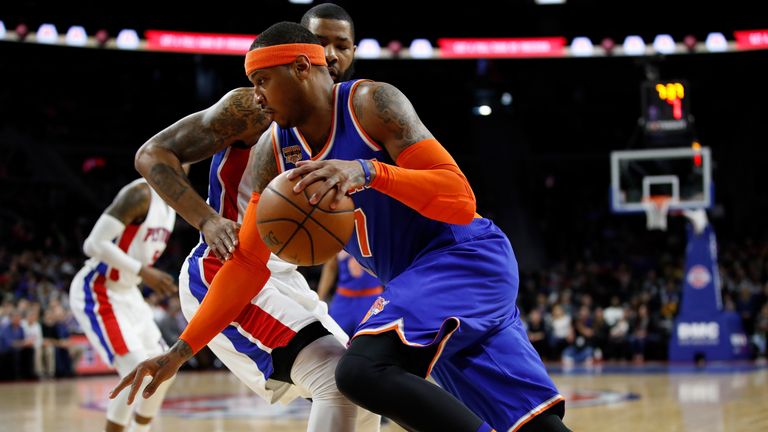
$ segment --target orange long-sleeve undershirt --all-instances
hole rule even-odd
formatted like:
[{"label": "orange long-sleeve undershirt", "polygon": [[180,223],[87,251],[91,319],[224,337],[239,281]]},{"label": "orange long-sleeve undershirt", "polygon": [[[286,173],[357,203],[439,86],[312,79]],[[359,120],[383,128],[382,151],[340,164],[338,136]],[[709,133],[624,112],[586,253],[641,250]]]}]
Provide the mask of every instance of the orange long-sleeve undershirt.
[{"label": "orange long-sleeve undershirt", "polygon": [[247,207],[239,233],[239,244],[233,253],[231,259],[225,262],[214,278],[206,295],[197,311],[180,337],[190,346],[195,353],[201,349],[232,322],[260,291],[271,275],[266,265],[271,253],[259,236],[256,224],[256,209],[260,195],[254,192]]},{"label": "orange long-sleeve undershirt", "polygon": [[373,161],[376,174],[371,183],[371,187],[403,203],[428,218],[453,224],[468,224],[477,216],[475,196],[466,178],[450,154],[436,139],[430,138],[413,144],[401,152],[397,158],[395,166]]}]

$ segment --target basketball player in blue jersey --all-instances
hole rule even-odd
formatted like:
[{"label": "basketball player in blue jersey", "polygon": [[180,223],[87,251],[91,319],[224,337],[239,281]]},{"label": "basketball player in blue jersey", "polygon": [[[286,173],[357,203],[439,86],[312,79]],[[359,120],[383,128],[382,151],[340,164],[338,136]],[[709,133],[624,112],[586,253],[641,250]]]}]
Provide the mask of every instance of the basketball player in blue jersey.
[{"label": "basketball player in blue jersey", "polygon": [[325,301],[329,297],[334,283],[336,287],[329,309],[329,314],[349,336],[353,335],[356,328],[374,302],[383,291],[383,285],[378,279],[367,272],[354,258],[342,250],[337,256],[324,264],[318,286],[317,292],[319,297]]},{"label": "basketball player in blue jersey", "polygon": [[[300,25],[285,22],[274,25],[262,33],[246,56],[246,73],[254,86],[257,101],[274,120],[271,139],[280,170],[291,170],[290,178],[302,177],[294,189],[297,193],[316,181],[321,184],[309,201],[315,203],[328,191],[338,201],[349,192],[359,213],[357,230],[344,249],[386,284],[386,289],[369,310],[335,372],[338,388],[355,403],[392,419],[410,431],[567,431],[561,420],[564,413],[564,400],[547,374],[539,356],[528,341],[516,304],[518,276],[516,259],[506,236],[489,220],[475,214],[475,197],[466,179],[450,155],[423,125],[409,101],[399,90],[389,84],[366,81],[350,81],[335,85],[326,71],[318,39]],[[443,388],[437,387],[423,379],[431,373]]]},{"label": "basketball player in blue jersey", "polygon": [[[261,153],[254,145],[271,124],[271,117],[256,106],[252,88],[239,88],[230,92],[212,107],[181,119],[152,138],[137,152],[136,167],[178,213],[202,232],[201,240],[186,260],[180,276],[179,287],[182,309],[190,323],[172,350],[164,355],[141,364],[131,373],[160,366],[160,377],[148,385],[144,397],[150,397],[161,381],[173,375],[184,361],[206,344],[227,367],[253,391],[269,402],[287,402],[299,395],[313,400],[307,431],[346,431],[373,432],[379,430],[379,417],[356,407],[338,392],[333,374],[348,338],[341,328],[327,315],[325,304],[320,301],[294,266],[273,256],[263,263],[256,259],[245,264],[246,278],[221,290],[216,287],[232,265],[238,265],[237,257],[248,245],[237,245],[238,222],[247,220],[246,207],[254,192],[259,192],[274,176],[276,165],[271,144]],[[354,51],[354,26],[347,12],[333,4],[321,4],[307,11],[302,20],[323,43],[330,74],[337,79],[347,75],[352,67]],[[198,161],[212,156],[208,201],[203,201],[179,169],[181,163]],[[132,400],[138,388],[137,384],[127,399]],[[260,281],[260,276],[268,276],[268,282]],[[133,378],[120,383],[124,388]]]}]

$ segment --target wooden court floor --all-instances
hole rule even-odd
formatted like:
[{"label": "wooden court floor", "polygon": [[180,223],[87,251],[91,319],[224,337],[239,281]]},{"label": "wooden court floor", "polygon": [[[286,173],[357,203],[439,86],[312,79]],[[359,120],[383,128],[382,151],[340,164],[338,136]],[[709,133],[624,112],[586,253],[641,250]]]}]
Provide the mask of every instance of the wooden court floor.
[{"label": "wooden court floor", "polygon": [[[596,371],[588,370],[583,373],[552,373],[556,383],[568,400],[566,422],[574,431],[609,432],[705,432],[768,431],[768,369],[751,367],[744,369],[726,367],[710,371],[669,371],[662,367],[657,370]],[[152,429],[157,432],[244,431],[296,432],[304,430],[308,403],[299,401],[287,406],[269,406],[253,395],[231,375],[225,372],[181,374],[170,391],[162,413]],[[27,432],[76,432],[101,431],[103,426],[103,409],[107,392],[117,381],[116,377],[94,377],[67,380],[0,384],[0,431]],[[385,425],[381,431],[392,432],[402,430],[392,425]]]}]

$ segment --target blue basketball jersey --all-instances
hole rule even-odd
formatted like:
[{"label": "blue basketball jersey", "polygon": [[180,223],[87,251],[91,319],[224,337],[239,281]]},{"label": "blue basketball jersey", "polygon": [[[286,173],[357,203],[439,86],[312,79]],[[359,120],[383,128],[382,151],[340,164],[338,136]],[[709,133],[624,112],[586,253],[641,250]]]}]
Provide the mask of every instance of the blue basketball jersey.
[{"label": "blue basketball jersey", "polygon": [[[353,262],[354,258],[350,255],[341,251],[338,255],[338,273],[337,286],[353,290],[360,290],[377,287],[380,287],[382,284],[378,279],[362,269]],[[359,272],[354,270],[359,268]]]},{"label": "blue basketball jersey", "polygon": [[[376,190],[367,188],[354,192],[351,196],[355,205],[355,232],[345,248],[359,263],[371,271],[385,284],[403,271],[421,254],[453,242],[454,238],[452,225],[426,218],[400,202]],[[297,161],[307,160],[338,159],[342,160],[375,159],[381,162],[395,165],[385,149],[368,137],[358,122],[353,110],[351,100],[355,90],[364,79],[335,84],[334,89],[334,113],[329,138],[320,152],[314,156],[309,145],[297,128],[284,129],[273,123],[272,136],[279,172],[294,168]]]},{"label": "blue basketball jersey", "polygon": [[[441,385],[499,431],[516,431],[532,417],[563,400],[547,373],[540,358],[528,340],[516,304],[518,285],[517,263],[511,246],[503,232],[488,219],[476,218],[468,225],[454,225],[429,219],[385,194],[372,189],[364,189],[351,194],[355,207],[355,233],[344,249],[361,264],[373,271],[386,286],[354,330],[354,336],[379,334],[390,331],[397,332],[402,342],[411,346],[437,346],[435,356],[425,376],[432,370]],[[350,98],[361,81],[338,83],[334,88],[334,114],[328,141],[316,156],[297,129],[283,129],[274,124],[272,131],[273,144],[280,171],[293,168],[299,160],[339,159],[343,160],[376,159],[383,163],[394,164],[386,151],[365,134],[355,116]]]}]

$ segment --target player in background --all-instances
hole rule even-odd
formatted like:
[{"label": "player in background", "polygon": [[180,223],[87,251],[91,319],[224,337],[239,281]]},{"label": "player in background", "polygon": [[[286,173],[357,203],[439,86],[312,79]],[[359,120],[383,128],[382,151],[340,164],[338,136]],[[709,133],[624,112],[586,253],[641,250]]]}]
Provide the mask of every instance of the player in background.
[{"label": "player in background", "polygon": [[333,295],[329,308],[329,314],[349,336],[353,335],[355,329],[380,294],[384,291],[382,283],[375,277],[369,273],[351,256],[346,251],[341,251],[332,259],[324,264],[318,286],[317,293],[322,300],[327,301]]},{"label": "player in background", "polygon": [[[189,222],[201,231],[201,240],[185,262],[180,278],[180,296],[183,311],[190,323],[181,338],[190,342],[183,351],[184,356],[196,351],[206,344],[238,378],[269,402],[288,402],[299,395],[313,400],[308,427],[310,431],[347,431],[353,429],[357,417],[357,431],[374,431],[379,429],[379,417],[356,407],[340,394],[336,388],[333,372],[348,340],[347,336],[327,313],[326,306],[309,287],[295,266],[267,254],[242,264],[247,276],[233,283],[247,299],[231,307],[231,291],[214,291],[210,285],[221,276],[223,262],[228,260],[243,247],[236,248],[238,225],[249,217],[245,209],[254,192],[259,192],[274,175],[276,168],[271,145],[260,153],[251,148],[271,125],[271,116],[255,106],[252,88],[239,88],[231,91],[212,107],[184,118],[153,137],[137,152],[136,167],[171,205]],[[354,57],[354,26],[348,14],[337,5],[323,4],[308,10],[302,21],[323,40],[326,61],[332,66],[327,72],[338,79],[348,72]],[[207,203],[196,193],[179,169],[180,163],[200,161],[212,155]],[[204,341],[193,335],[210,330],[212,323],[231,312],[231,316]],[[203,304],[212,307],[214,317],[198,315]],[[263,173],[265,181],[253,178],[252,172]],[[150,384],[148,391],[153,392],[155,387]]]},{"label": "player in background", "polygon": [[[154,320],[151,308],[144,300],[140,287],[145,284],[163,296],[175,293],[177,289],[172,276],[152,266],[164,251],[175,223],[175,213],[142,178],[125,186],[99,218],[84,243],[83,250],[89,258],[73,280],[70,289],[70,305],[74,315],[91,344],[106,363],[112,365],[122,378],[141,362],[164,351],[167,347]],[[152,420],[158,412],[166,392],[172,381],[166,381],[151,398],[139,401],[133,406],[127,404],[128,391],[124,391],[108,402],[105,432],[121,432],[130,424],[128,431],[135,432],[148,431]]]}]

